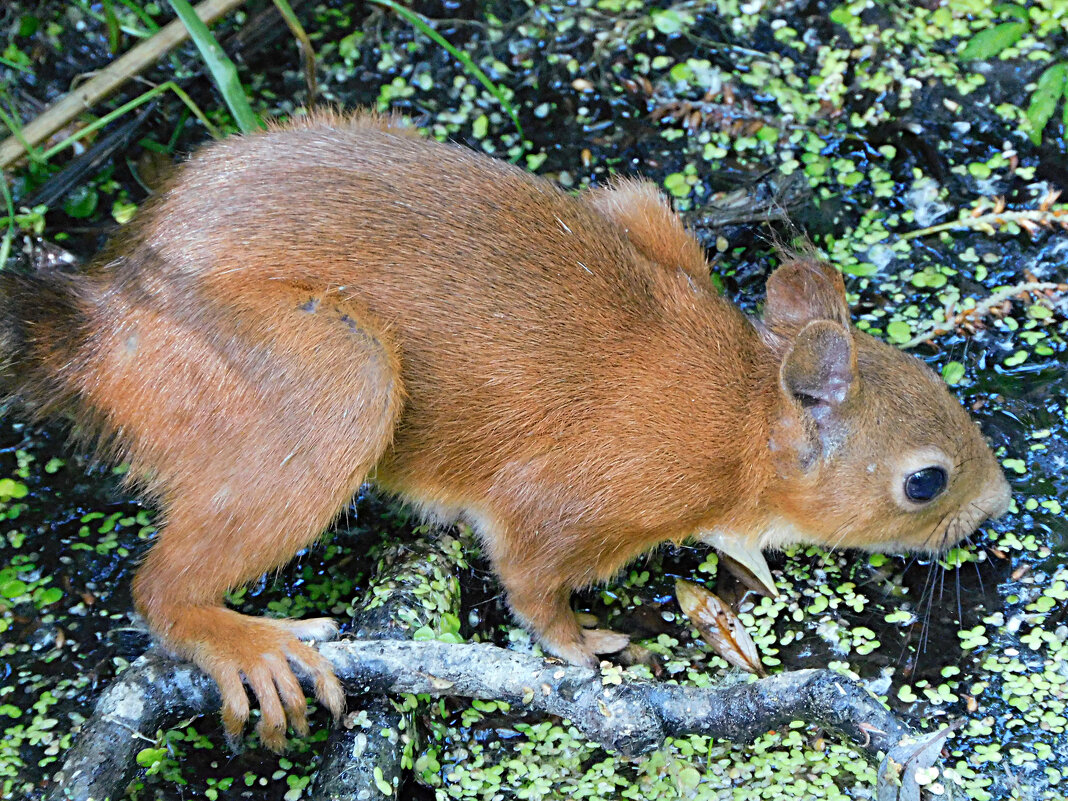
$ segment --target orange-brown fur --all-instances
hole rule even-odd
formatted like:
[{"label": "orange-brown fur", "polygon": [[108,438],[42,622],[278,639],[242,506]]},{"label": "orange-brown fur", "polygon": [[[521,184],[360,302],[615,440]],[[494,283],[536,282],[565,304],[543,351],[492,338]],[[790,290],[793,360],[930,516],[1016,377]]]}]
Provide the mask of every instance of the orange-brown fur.
[{"label": "orange-brown fur", "polygon": [[[8,277],[0,314],[0,339],[13,392],[38,414],[65,411],[105,438],[164,512],[159,537],[134,580],[136,604],[160,640],[210,673],[222,687],[226,727],[237,732],[249,713],[241,677],[249,682],[263,710],[261,734],[272,748],[283,744],[286,723],[306,729],[303,696],[288,662],[312,674],[319,698],[336,713],[344,704],[340,688],[324,659],[297,638],[330,635],[330,623],[256,620],[223,609],[223,594],[290,559],[323,531],[367,478],[441,520],[464,519],[475,527],[518,615],[551,651],[582,664],[622,643],[609,632],[582,632],[568,606],[572,589],[605,579],[653,545],[715,528],[772,544],[791,538],[853,546],[937,548],[966,534],[1005,503],[1005,483],[975,428],[926,367],[850,329],[838,273],[808,259],[787,264],[772,277],[765,323],[753,322],[712,289],[702,251],[650,184],[625,182],[576,197],[508,165],[461,148],[432,143],[373,117],[322,114],[268,132],[216,143],[199,152],[82,275]],[[955,512],[959,532],[935,518],[905,520],[866,495],[888,444],[866,419],[894,405],[900,392],[915,398],[915,423],[896,413],[906,438],[933,437],[971,464],[954,504],[985,503],[982,517]],[[829,373],[854,383],[818,417],[801,396]],[[42,290],[57,296],[53,313],[25,312],[18,299]]]}]

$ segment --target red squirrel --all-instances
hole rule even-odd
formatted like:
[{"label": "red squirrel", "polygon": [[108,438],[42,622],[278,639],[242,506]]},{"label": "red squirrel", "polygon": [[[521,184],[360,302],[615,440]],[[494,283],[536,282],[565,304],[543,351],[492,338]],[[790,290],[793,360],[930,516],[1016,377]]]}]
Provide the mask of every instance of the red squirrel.
[{"label": "red squirrel", "polygon": [[372,116],[322,112],[258,133],[210,144],[196,153],[82,273],[0,274],[0,347],[6,391],[34,416],[67,415],[78,434],[98,437],[109,457],[130,462],[130,480],[162,510],[158,537],[134,578],[134,602],[160,643],[200,666],[219,683],[227,732],[240,733],[249,713],[246,681],[262,709],[259,734],[268,747],[282,748],[287,725],[306,732],[306,701],[293,669],[313,677],[316,697],[337,716],[344,707],[343,691],[329,664],[305,641],[333,635],[333,621],[252,618],[224,608],[224,594],[283,564],[319,537],[368,480],[437,521],[466,521],[477,531],[515,614],[551,653],[583,666],[623,646],[625,636],[581,629],[569,605],[572,590],[605,580],[658,543],[696,537],[745,552],[797,542],[885,551],[941,551],[1008,508],[1010,489],[977,427],[935,374],[920,361],[852,327],[841,275],[812,257],[793,257],[770,275],[763,319],[751,319],[713,289],[704,252],[651,183],[629,180],[574,195],[510,165]]}]

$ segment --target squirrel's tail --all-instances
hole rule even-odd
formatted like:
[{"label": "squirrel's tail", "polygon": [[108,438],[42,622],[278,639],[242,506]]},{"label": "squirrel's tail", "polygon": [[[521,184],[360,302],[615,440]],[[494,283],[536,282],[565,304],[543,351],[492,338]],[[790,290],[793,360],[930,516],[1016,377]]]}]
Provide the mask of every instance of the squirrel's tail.
[{"label": "squirrel's tail", "polygon": [[22,274],[11,271],[0,271],[0,401],[16,403],[34,418],[67,413],[77,396],[76,379],[81,368],[89,335],[87,305],[80,294],[85,276],[50,270],[32,274]]}]

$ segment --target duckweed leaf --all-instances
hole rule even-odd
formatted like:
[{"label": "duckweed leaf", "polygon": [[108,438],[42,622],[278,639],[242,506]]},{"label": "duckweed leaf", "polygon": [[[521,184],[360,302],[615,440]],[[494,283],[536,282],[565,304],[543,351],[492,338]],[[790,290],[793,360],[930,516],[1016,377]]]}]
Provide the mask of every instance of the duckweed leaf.
[{"label": "duckweed leaf", "polygon": [[96,190],[89,186],[81,186],[71,192],[64,204],[64,211],[71,217],[80,219],[90,217],[95,211],[98,205],[99,196]]},{"label": "duckweed leaf", "polygon": [[137,763],[142,767],[148,768],[167,757],[168,753],[167,748],[157,748],[150,747],[141,750],[137,753],[136,758]]},{"label": "duckweed leaf", "polygon": [[908,323],[902,320],[896,320],[889,323],[886,328],[887,335],[891,342],[899,344],[909,341],[912,337],[912,330]]},{"label": "duckweed leaf", "polygon": [[945,382],[950,385],[956,385],[964,378],[966,370],[963,364],[957,361],[948,361],[942,369],[942,376]]},{"label": "duckweed leaf", "polygon": [[765,675],[756,646],[740,620],[719,597],[697,584],[680,579],[675,583],[676,597],[680,607],[708,645],[720,656],[733,666],[761,676]]}]

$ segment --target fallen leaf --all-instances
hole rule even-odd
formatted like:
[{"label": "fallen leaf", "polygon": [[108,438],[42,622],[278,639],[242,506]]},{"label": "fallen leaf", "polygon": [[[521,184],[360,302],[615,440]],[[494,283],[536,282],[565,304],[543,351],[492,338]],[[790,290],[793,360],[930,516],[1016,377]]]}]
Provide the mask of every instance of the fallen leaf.
[{"label": "fallen leaf", "polygon": [[706,642],[720,656],[733,666],[761,676],[765,675],[755,644],[739,619],[729,607],[713,593],[694,583],[679,579],[675,586],[677,599],[681,608]]}]

